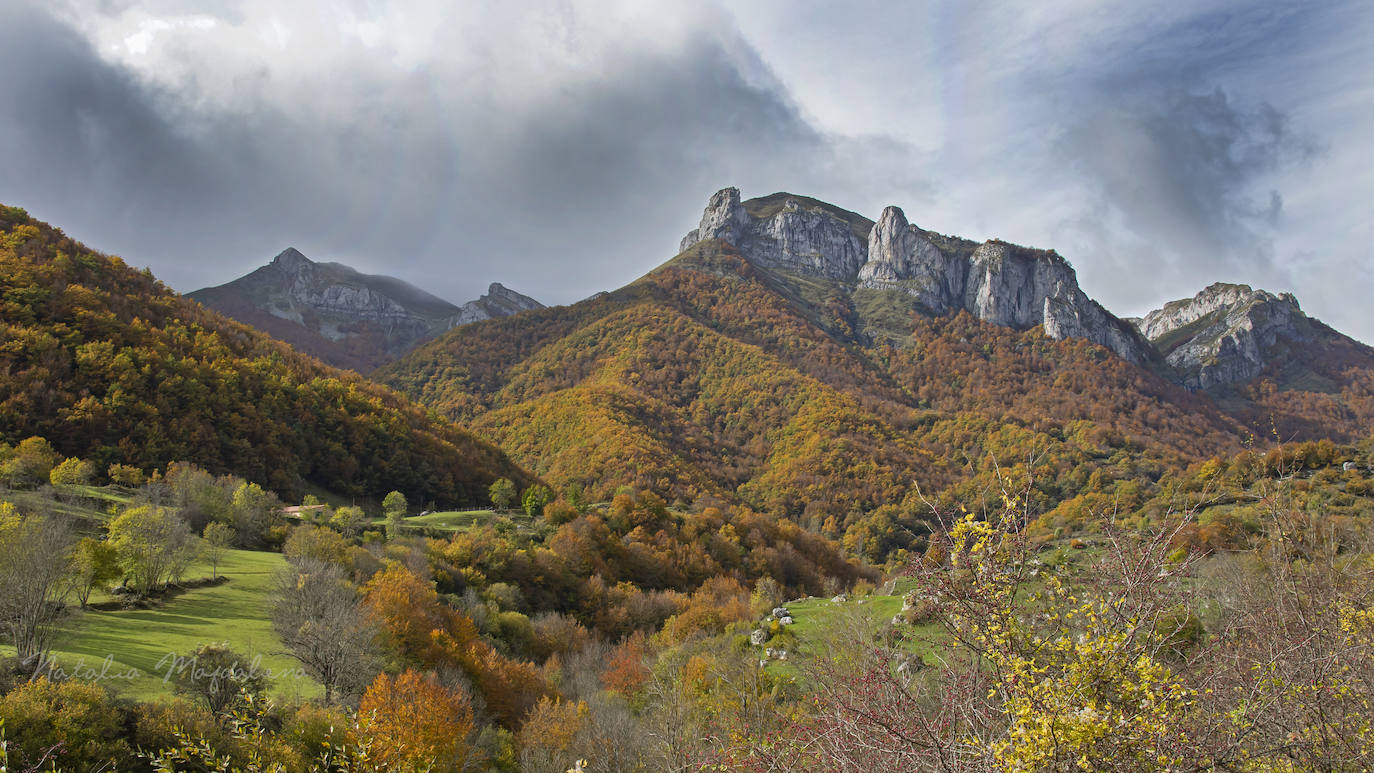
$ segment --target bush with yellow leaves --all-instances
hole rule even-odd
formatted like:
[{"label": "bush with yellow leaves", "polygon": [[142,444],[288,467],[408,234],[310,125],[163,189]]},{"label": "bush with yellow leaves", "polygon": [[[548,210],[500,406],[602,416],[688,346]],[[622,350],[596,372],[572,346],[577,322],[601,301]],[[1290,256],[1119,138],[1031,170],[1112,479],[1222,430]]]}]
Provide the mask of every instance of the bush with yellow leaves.
[{"label": "bush with yellow leaves", "polygon": [[[808,718],[760,740],[739,757],[756,769],[1009,771],[1368,770],[1374,763],[1374,563],[1364,551],[1314,549],[1321,542],[1295,530],[1321,522],[1318,516],[1275,513],[1271,548],[1260,552],[1180,559],[1170,543],[1190,518],[1178,518],[1171,529],[1128,535],[1108,522],[1094,546],[1053,567],[1023,534],[1025,499],[1007,496],[998,515],[961,515],[946,528],[947,561],[919,561],[912,567],[921,595],[936,600],[938,635],[866,643],[868,656],[856,665],[818,658],[809,668],[816,690]],[[939,666],[924,669],[911,653],[922,651]]]}]

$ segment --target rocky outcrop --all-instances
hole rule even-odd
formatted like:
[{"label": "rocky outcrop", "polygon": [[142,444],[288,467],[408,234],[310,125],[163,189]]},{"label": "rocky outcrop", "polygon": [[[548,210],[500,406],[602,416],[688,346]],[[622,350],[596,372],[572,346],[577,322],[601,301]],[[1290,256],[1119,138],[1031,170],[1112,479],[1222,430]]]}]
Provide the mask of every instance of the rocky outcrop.
[{"label": "rocky outcrop", "polygon": [[488,292],[477,299],[464,304],[453,322],[453,326],[499,317],[508,316],[525,311],[544,308],[546,307],[534,299],[509,289],[498,283],[493,283],[488,287]]},{"label": "rocky outcrop", "polygon": [[964,289],[968,271],[968,263],[960,256],[943,253],[924,231],[909,223],[900,207],[886,207],[870,233],[867,249],[868,259],[856,277],[860,286],[876,289],[895,288],[903,290],[913,297],[918,307],[930,314],[941,315],[964,308]]},{"label": "rocky outcrop", "polygon": [[806,206],[797,198],[787,199],[778,211],[763,217],[751,217],[741,200],[738,188],[726,188],[711,196],[698,228],[686,234],[679,247],[683,251],[699,241],[718,239],[734,244],[754,263],[767,267],[784,269],[834,279],[852,279],[867,260],[867,246],[845,219],[821,207]]},{"label": "rocky outcrop", "polygon": [[1148,314],[1137,323],[1140,332],[1153,343],[1180,374],[1185,384],[1193,388],[1207,389],[1248,381],[1258,376],[1271,361],[1280,355],[1279,346],[1312,342],[1323,334],[1302,311],[1295,297],[1287,293],[1278,295],[1244,285],[1216,283],[1191,298],[1174,301]]},{"label": "rocky outcrop", "polygon": [[749,216],[742,205],[739,189],[731,187],[716,192],[709,200],[699,224],[698,228],[692,230],[681,240],[680,251],[684,251],[697,242],[709,239],[718,239],[737,244],[750,222]]},{"label": "rocky outcrop", "polygon": [[460,307],[393,277],[363,274],[343,264],[312,261],[293,247],[279,253],[269,264],[225,285],[199,290],[187,295],[207,306],[260,329],[334,365],[366,372],[457,325],[543,307],[537,301],[493,283],[487,294]]},{"label": "rocky outcrop", "polygon": [[[387,330],[405,335],[420,335],[431,325],[421,312],[413,310],[368,284],[363,275],[350,276],[353,270],[333,264],[317,264],[293,248],[289,248],[277,256],[267,267],[281,274],[282,295],[265,309],[269,313],[282,318],[300,322],[307,311],[332,317],[337,316],[349,322],[372,322],[383,326]],[[328,324],[320,332],[335,341],[348,335],[336,326]],[[447,303],[433,297],[431,304]]]},{"label": "rocky outcrop", "polygon": [[731,243],[754,264],[850,283],[855,287],[898,290],[910,295],[917,310],[937,316],[965,309],[978,318],[1000,325],[1023,328],[1041,324],[1052,338],[1081,337],[1107,347],[1131,362],[1142,363],[1149,357],[1149,345],[1131,328],[1082,293],[1071,265],[1053,251],[1033,250],[993,240],[971,249],[972,243],[941,237],[909,223],[900,207],[887,206],[862,240],[856,233],[857,215],[808,199],[780,194],[768,197],[773,206],[749,208],[752,202],[742,202],[737,188],[727,188],[712,195],[699,225],[681,241],[683,252],[699,241],[715,238]]},{"label": "rocky outcrop", "polygon": [[1000,325],[1022,328],[1043,323],[1045,334],[1054,339],[1083,338],[1111,349],[1124,359],[1138,364],[1147,361],[1149,346],[1126,324],[1109,313],[1084,293],[1078,285],[1075,272],[1066,260],[1053,251],[1034,250],[991,240],[979,246],[971,256],[962,306],[977,318]]}]

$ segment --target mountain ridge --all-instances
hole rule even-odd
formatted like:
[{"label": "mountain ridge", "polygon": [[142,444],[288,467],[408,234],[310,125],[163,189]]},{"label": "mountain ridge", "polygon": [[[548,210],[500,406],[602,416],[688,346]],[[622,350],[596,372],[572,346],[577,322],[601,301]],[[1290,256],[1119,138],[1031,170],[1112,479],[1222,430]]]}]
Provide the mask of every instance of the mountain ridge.
[{"label": "mountain ridge", "polygon": [[1049,479],[1035,482],[1036,509],[1068,522],[1104,507],[1136,508],[1139,493],[1126,481],[1143,473],[1154,479],[1211,456],[1238,453],[1258,434],[1279,433],[1284,440],[1364,437],[1374,416],[1374,359],[1352,341],[1322,365],[1318,382],[1266,371],[1222,396],[1187,387],[1177,370],[1133,325],[1112,315],[1080,290],[1071,265],[1055,252],[946,236],[911,225],[899,207],[888,207],[876,221],[816,200],[784,193],[746,201],[728,187],[714,195],[680,253],[626,286],[574,304],[452,330],[377,371],[377,378],[448,417],[462,421],[554,485],[576,485],[604,497],[626,483],[688,502],[708,495],[795,519],[877,559],[929,525],[927,500],[949,508],[1028,481],[1037,459],[1051,459]]},{"label": "mountain ridge", "polygon": [[1192,297],[1172,301],[1140,318],[1136,326],[1181,373],[1187,386],[1204,389],[1226,386],[1255,378],[1278,356],[1276,349],[1282,340],[1298,346],[1328,342],[1335,333],[1303,313],[1296,298],[1290,293],[1275,294],[1245,285],[1218,282],[1208,286]]},{"label": "mountain ridge", "polygon": [[844,209],[789,193],[775,193],[761,200],[742,201],[738,188],[725,188],[710,197],[698,227],[689,232],[679,244],[683,250],[704,239],[721,239],[738,247],[747,259],[766,267],[849,283],[866,289],[895,290],[910,296],[913,310],[939,315],[963,309],[983,320],[1022,329],[1041,323],[1052,338],[1081,337],[1107,347],[1129,361],[1142,365],[1154,358],[1150,345],[1128,324],[1121,321],[1081,291],[1071,264],[1052,250],[1036,250],[993,239],[979,244],[955,237],[932,239],[929,232],[909,223],[900,207],[887,206],[876,222]]},{"label": "mountain ridge", "polygon": [[294,497],[312,485],[340,494],[378,498],[394,488],[417,500],[467,505],[486,504],[489,482],[503,476],[525,483],[535,480],[499,449],[357,374],[338,370],[172,291],[146,271],[135,271],[116,258],[97,253],[16,208],[0,206],[0,336],[5,342],[0,358],[0,442],[15,443],[29,436],[45,436],[62,455],[92,460],[100,472],[113,462],[149,471],[186,460],[215,473],[231,473]]},{"label": "mountain ridge", "polygon": [[291,246],[260,268],[227,283],[187,293],[187,297],[259,329],[333,365],[367,372],[454,326],[543,306],[538,302],[494,282],[483,296],[460,307],[393,276],[362,273],[341,263],[313,261]]},{"label": "mountain ridge", "polygon": [[[1241,447],[1243,428],[1208,402],[1084,340],[1050,340],[1039,329],[1015,330],[975,319],[966,311],[940,318],[916,317],[916,347],[869,346],[856,337],[846,296],[827,281],[800,287],[798,276],[755,264],[728,242],[708,238],[621,289],[589,301],[455,329],[377,371],[377,378],[451,418],[462,421],[554,485],[580,485],[592,496],[606,496],[628,484],[687,501],[710,495],[789,517],[836,537],[853,531],[863,553],[877,559],[902,544],[901,534],[928,528],[922,493],[945,504],[995,485],[999,474],[1024,469],[1025,459],[1048,447],[1068,469],[1108,467],[1129,448],[1146,448],[1162,468]],[[1070,498],[1067,478],[1062,493],[1046,494],[1047,510]]]}]

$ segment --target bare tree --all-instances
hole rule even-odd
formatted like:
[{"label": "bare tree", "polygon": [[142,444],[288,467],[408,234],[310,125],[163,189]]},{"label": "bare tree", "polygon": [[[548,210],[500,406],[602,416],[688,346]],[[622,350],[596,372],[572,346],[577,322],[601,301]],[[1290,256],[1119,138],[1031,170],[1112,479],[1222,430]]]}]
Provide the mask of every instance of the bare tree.
[{"label": "bare tree", "polygon": [[292,653],[325,688],[325,702],[331,703],[340,695],[360,690],[375,673],[378,631],[363,608],[361,594],[346,578],[344,570],[338,565],[305,558],[287,567],[278,577],[277,589],[278,599],[272,615],[274,628]]},{"label": "bare tree", "polygon": [[254,696],[261,696],[271,686],[267,676],[259,671],[254,660],[233,650],[226,643],[205,643],[183,656],[176,657],[167,672],[176,692],[204,702],[212,714],[227,714],[234,708],[244,708],[244,704]]},{"label": "bare tree", "polygon": [[0,503],[0,624],[21,662],[30,665],[49,650],[55,623],[62,611],[60,601],[70,587],[68,578],[75,539],[68,523],[51,516],[35,515],[21,516],[7,503]]}]

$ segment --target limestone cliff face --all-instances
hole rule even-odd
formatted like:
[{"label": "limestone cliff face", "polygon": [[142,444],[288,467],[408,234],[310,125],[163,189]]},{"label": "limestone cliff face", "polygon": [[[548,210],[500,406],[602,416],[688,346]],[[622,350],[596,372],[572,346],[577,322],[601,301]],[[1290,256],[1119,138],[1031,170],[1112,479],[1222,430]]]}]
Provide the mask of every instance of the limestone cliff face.
[{"label": "limestone cliff face", "polygon": [[[422,312],[406,307],[380,290],[357,281],[331,264],[319,264],[311,261],[292,247],[275,257],[267,269],[281,275],[280,283],[283,293],[265,310],[275,316],[300,322],[305,309],[321,314],[343,317],[350,321],[366,321],[380,324],[390,331],[419,335],[429,326]],[[337,340],[345,335],[334,326],[321,331],[328,337]],[[435,298],[433,304],[445,303]]]},{"label": "limestone cliff face", "polygon": [[345,265],[312,261],[294,248],[287,248],[266,265],[230,283],[189,293],[188,297],[287,342],[334,365],[366,371],[457,325],[542,307],[536,301],[493,283],[487,294],[460,307],[393,277],[363,274]]},{"label": "limestone cliff face", "polygon": [[823,208],[806,207],[796,198],[785,201],[779,210],[764,217],[752,217],[741,202],[738,188],[727,188],[716,193],[709,201],[699,225],[681,241],[683,251],[700,240],[720,239],[736,246],[752,261],[760,265],[834,279],[852,279],[867,259],[867,245],[855,232],[850,223]]},{"label": "limestone cliff face", "polygon": [[498,283],[491,283],[487,292],[476,300],[465,303],[451,325],[455,326],[514,314],[530,310],[545,308],[545,306],[534,299],[509,289]]},{"label": "limestone cliff face", "polygon": [[991,240],[979,246],[972,255],[964,293],[964,308],[978,318],[1001,325],[1021,327],[1043,324],[1046,334],[1054,339],[1084,338],[1109,348],[1128,361],[1142,364],[1149,356],[1148,345],[1126,324],[1108,312],[1082,292],[1073,269],[1066,260],[1053,251],[1034,250]]},{"label": "limestone cliff face", "polygon": [[1314,342],[1325,335],[1301,310],[1297,301],[1291,294],[1274,294],[1244,285],[1217,283],[1206,288],[1194,297],[1171,302],[1147,315],[1136,325],[1182,375],[1185,384],[1194,388],[1206,389],[1247,381],[1256,377],[1278,353],[1273,350],[1282,343],[1301,344]]},{"label": "limestone cliff face", "polygon": [[897,288],[909,293],[920,308],[934,315],[942,315],[964,308],[964,290],[968,274],[968,262],[960,256],[943,253],[922,230],[908,223],[902,210],[894,206],[886,207],[870,234],[867,248],[868,260],[860,270],[857,279],[860,286],[875,289]]},{"label": "limestone cliff face", "polygon": [[1108,347],[1127,360],[1141,364],[1149,357],[1149,345],[1129,326],[1114,317],[1080,290],[1072,267],[1053,251],[1034,250],[992,240],[972,249],[972,243],[941,237],[910,224],[900,208],[889,205],[869,228],[866,240],[856,233],[862,226],[859,216],[813,200],[780,194],[767,198],[768,206],[741,201],[738,189],[728,188],[713,195],[698,226],[682,240],[681,250],[707,238],[728,241],[754,264],[850,283],[857,288],[899,290],[911,296],[915,308],[936,316],[963,310],[994,324],[1022,328],[1043,324],[1047,334],[1055,338],[1080,337]]}]

